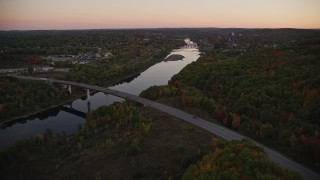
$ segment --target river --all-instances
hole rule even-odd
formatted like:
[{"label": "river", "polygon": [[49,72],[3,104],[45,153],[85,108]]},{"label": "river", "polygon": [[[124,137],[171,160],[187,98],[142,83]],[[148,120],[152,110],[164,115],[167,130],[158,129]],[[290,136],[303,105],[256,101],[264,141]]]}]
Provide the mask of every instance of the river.
[{"label": "river", "polygon": [[[55,133],[60,132],[64,132],[67,134],[73,134],[86,120],[85,116],[88,111],[94,110],[101,106],[109,105],[115,102],[123,101],[123,99],[110,95],[99,92],[91,95],[90,100],[90,105],[88,106],[87,100],[81,98],[63,106],[51,109],[45,112],[34,115],[27,118],[19,120],[3,129],[0,129],[0,148],[8,147],[12,145],[17,141],[21,139],[26,139],[45,132],[48,129]],[[176,74],[187,65],[199,58],[199,51],[195,48],[181,48],[172,51],[168,56],[175,54],[183,55],[185,57],[183,60],[173,61],[163,61],[152,66],[135,78],[129,82],[123,82],[117,85],[110,87],[109,88],[137,95],[142,91],[153,85],[166,85],[172,76]]]}]

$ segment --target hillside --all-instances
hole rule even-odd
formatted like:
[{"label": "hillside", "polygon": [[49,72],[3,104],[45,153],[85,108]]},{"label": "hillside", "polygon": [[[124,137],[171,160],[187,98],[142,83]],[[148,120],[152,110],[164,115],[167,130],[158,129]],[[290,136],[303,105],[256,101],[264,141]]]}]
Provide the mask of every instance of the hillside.
[{"label": "hillside", "polygon": [[228,48],[206,51],[199,60],[189,65],[170,80],[169,86],[153,87],[140,95],[153,99],[157,99],[161,97],[175,97],[180,106],[189,107],[195,107],[206,110],[214,119],[228,127],[250,136],[275,148],[316,169],[320,170],[320,142],[319,137],[320,127],[320,76],[318,72],[320,68],[320,39],[308,39],[287,43],[283,43],[275,48],[259,48],[249,53],[234,53],[233,49]]}]

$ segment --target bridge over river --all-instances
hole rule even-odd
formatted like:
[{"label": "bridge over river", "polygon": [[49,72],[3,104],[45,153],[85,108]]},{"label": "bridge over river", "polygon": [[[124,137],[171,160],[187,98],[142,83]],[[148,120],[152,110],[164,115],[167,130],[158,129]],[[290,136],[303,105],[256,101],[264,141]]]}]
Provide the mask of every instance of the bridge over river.
[{"label": "bridge over river", "polygon": [[[13,76],[20,79],[30,80],[45,81],[58,84],[67,85],[70,92],[71,92],[71,86],[81,87],[87,90],[88,100],[89,101],[90,94],[90,90],[102,92],[133,101],[169,114],[203,129],[223,138],[229,141],[234,140],[239,140],[244,138],[251,139],[231,130],[219,125],[212,123],[188,113],[182,111],[178,109],[153,101],[134,95],[127,93],[103,87],[96,86],[82,83],[66,81],[62,80],[51,79],[26,76]],[[312,179],[319,180],[320,176],[319,174],[293,161],[276,151],[257,142],[252,140],[256,145],[264,149],[267,154],[269,155],[270,159],[282,165],[283,167],[294,170],[298,172],[306,179]]]}]

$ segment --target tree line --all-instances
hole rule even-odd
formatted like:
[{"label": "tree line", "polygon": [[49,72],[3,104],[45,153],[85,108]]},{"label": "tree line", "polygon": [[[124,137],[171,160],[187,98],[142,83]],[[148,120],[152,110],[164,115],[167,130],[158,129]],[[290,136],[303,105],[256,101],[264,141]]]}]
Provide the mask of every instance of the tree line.
[{"label": "tree line", "polygon": [[12,77],[0,76],[0,119],[3,120],[25,114],[47,106],[52,105],[66,99],[70,97],[68,91],[61,86],[55,86],[48,84],[44,82],[31,81],[21,80]]},{"label": "tree line", "polygon": [[[207,52],[197,61],[189,65],[171,79],[168,86],[152,87],[140,95],[148,98],[155,99],[162,97],[175,96],[181,105],[196,107],[204,109],[223,125],[248,135],[256,139],[285,152],[296,159],[314,168],[319,170],[320,154],[320,107],[320,77],[318,71],[320,67],[318,59],[320,55],[319,39],[304,39],[300,41],[282,45],[275,49],[260,48],[253,52],[229,57],[221,50],[214,50]],[[224,54],[225,58],[219,58]]]}]

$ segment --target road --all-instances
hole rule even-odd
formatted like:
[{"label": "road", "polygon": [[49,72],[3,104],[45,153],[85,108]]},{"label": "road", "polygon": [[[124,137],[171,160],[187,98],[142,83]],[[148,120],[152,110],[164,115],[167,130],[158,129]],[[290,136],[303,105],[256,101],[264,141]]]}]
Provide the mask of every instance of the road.
[{"label": "road", "polygon": [[[207,131],[223,138],[229,141],[233,140],[250,139],[249,138],[231,130],[219,125],[212,123],[188,113],[182,111],[178,109],[153,101],[137,96],[133,95],[123,92],[102,87],[95,86],[87,84],[67,81],[51,79],[25,76],[13,76],[21,79],[32,80],[49,81],[49,82],[75,86],[84,88],[85,89],[95,90],[133,101],[137,102],[161,111],[176,117],[187,122],[203,129]],[[278,152],[255,141],[251,139],[257,146],[263,148],[268,155],[271,160],[280,164],[284,167],[290,169],[294,170],[300,173],[305,179],[316,180],[320,180],[320,175],[317,173],[289,159],[283,155]]]}]

